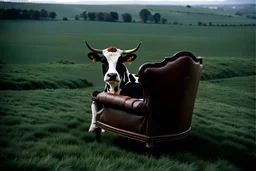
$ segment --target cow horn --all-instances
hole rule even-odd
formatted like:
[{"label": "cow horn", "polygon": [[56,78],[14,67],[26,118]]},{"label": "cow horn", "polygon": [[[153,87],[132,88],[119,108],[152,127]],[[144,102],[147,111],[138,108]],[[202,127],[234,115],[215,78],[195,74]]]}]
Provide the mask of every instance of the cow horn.
[{"label": "cow horn", "polygon": [[136,48],[128,50],[123,50],[123,54],[127,54],[135,52],[138,50],[141,44],[141,41],[137,46]]},{"label": "cow horn", "polygon": [[86,40],[85,43],[89,49],[93,52],[99,53],[102,54],[102,50],[92,48],[87,42]]}]

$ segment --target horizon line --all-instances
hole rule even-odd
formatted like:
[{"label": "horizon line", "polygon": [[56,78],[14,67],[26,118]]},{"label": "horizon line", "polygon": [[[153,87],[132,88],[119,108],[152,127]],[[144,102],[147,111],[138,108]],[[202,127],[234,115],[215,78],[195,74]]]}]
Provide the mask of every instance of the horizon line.
[{"label": "horizon line", "polygon": [[177,4],[173,3],[164,3],[166,4],[160,3],[127,3],[67,3],[49,2],[21,2],[15,1],[17,2],[5,1],[0,1],[0,3],[12,3],[29,4],[51,4],[68,5],[154,5],[165,6],[163,5],[172,6],[184,6],[188,5],[193,6],[206,5],[208,6],[213,5],[217,6],[234,5],[256,5],[256,4],[252,3],[234,3],[216,4],[198,3],[194,4],[184,3]]}]

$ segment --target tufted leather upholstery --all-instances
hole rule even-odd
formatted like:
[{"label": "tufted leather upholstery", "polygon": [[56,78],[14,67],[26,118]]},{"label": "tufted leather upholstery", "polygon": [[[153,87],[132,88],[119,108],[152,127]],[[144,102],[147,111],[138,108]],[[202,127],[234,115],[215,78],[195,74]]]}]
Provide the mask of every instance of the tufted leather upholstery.
[{"label": "tufted leather upholstery", "polygon": [[93,100],[103,105],[103,109],[98,112],[97,117],[97,125],[102,128],[109,130],[124,136],[148,143],[178,139],[186,137],[190,133],[192,118],[197,91],[201,77],[202,67],[202,58],[196,58],[191,52],[179,52],[172,57],[168,57],[163,61],[159,63],[147,63],[141,66],[138,73],[139,81],[142,85],[143,89],[143,100],[133,98],[126,96],[103,93],[91,97]]},{"label": "tufted leather upholstery", "polygon": [[132,98],[128,96],[124,96],[113,94],[105,93],[101,93],[96,96],[92,96],[92,100],[96,101],[102,104],[104,104],[105,107],[108,107],[126,111],[128,112],[135,113],[133,114],[144,116],[148,114],[148,106],[142,100],[134,98]]},{"label": "tufted leather upholstery", "polygon": [[104,109],[102,110],[98,113],[96,118],[97,120],[115,127],[131,131],[138,133],[145,133],[145,125],[146,117],[148,114],[148,106],[141,100],[129,97],[130,96],[123,96],[114,94],[102,93],[101,93],[96,96],[92,96],[92,99],[98,103],[102,105],[104,105]]}]

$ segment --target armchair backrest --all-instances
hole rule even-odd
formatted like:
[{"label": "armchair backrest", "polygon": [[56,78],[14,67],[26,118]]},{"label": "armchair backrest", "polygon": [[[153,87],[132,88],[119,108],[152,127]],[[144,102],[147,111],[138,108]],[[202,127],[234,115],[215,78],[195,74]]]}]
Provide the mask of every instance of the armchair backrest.
[{"label": "armchair backrest", "polygon": [[192,115],[193,111],[198,87],[201,76],[202,68],[202,58],[196,58],[192,53],[188,52],[179,52],[172,57],[168,57],[163,61],[159,63],[147,63],[141,66],[138,73],[140,81],[143,87],[143,97],[144,101],[149,107],[149,114],[147,123],[146,134],[150,136],[155,135],[162,135],[179,133],[187,130],[191,127]]}]

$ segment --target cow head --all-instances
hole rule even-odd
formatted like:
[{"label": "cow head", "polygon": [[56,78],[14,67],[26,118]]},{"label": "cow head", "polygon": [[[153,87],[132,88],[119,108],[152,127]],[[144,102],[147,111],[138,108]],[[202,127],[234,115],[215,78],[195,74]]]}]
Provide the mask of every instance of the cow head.
[{"label": "cow head", "polygon": [[114,47],[111,47],[101,50],[93,48],[85,41],[86,46],[92,51],[88,54],[89,59],[90,59],[94,62],[101,62],[102,64],[102,69],[104,77],[104,80],[112,93],[117,93],[119,92],[115,89],[119,89],[121,82],[125,81],[128,82],[130,78],[127,78],[127,72],[128,72],[124,64],[122,63],[127,62],[131,62],[136,59],[136,54],[133,54],[133,52],[137,51],[142,43],[139,43],[137,47],[133,49],[127,50],[121,50]]}]

